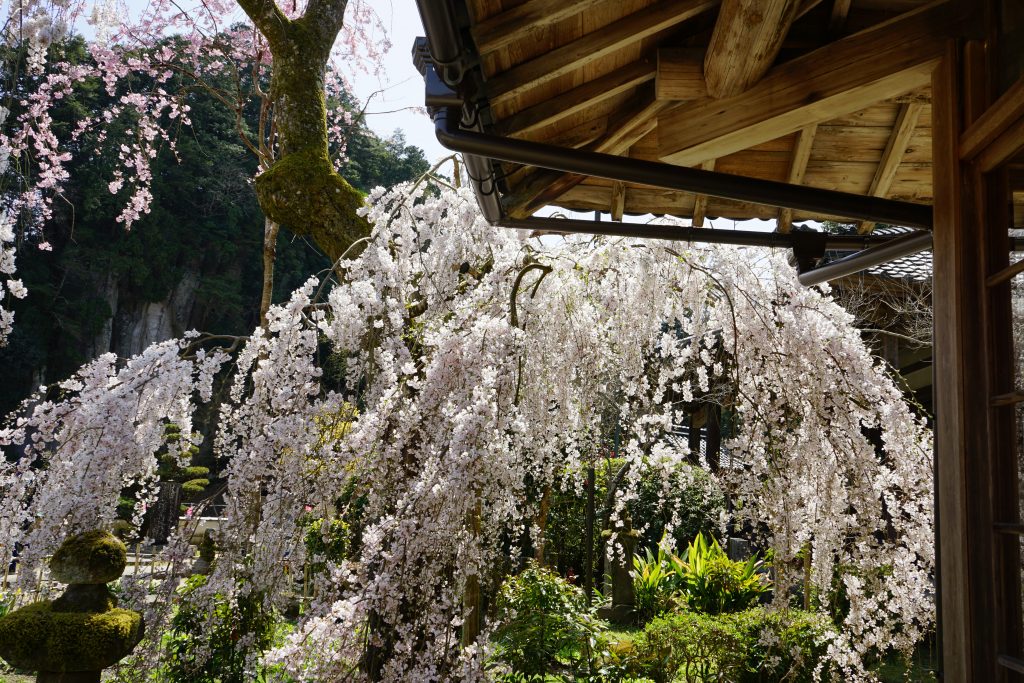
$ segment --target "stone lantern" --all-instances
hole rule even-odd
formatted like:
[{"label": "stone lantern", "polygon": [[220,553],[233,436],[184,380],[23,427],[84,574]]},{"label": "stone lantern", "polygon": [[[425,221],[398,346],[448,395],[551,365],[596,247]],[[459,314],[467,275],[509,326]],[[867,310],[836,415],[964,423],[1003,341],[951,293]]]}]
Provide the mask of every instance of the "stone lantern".
[{"label": "stone lantern", "polygon": [[38,683],[99,683],[102,669],[112,665],[130,653],[143,636],[144,626],[141,613],[117,608],[117,598],[106,584],[120,577],[126,565],[126,548],[120,540],[106,531],[90,531],[66,540],[50,560],[51,577],[69,585],[63,595],[52,601],[40,601],[11,612],[0,619],[0,657],[17,668],[36,671]]}]

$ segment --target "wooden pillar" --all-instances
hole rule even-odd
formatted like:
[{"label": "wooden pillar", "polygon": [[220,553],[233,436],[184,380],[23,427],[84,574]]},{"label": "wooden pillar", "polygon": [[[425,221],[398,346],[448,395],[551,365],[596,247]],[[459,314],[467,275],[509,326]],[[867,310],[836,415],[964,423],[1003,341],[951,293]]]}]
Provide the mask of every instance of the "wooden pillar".
[{"label": "wooden pillar", "polygon": [[695,412],[690,414],[689,419],[688,439],[689,459],[690,463],[696,466],[700,464],[701,432],[701,422],[698,418],[698,414]]},{"label": "wooden pillar", "polygon": [[998,663],[1001,656],[1019,656],[1021,632],[1019,548],[996,530],[996,523],[1016,519],[1016,473],[1013,413],[993,405],[992,399],[1013,385],[1011,322],[1008,284],[1003,292],[986,286],[986,278],[1008,263],[1005,173],[986,173],[960,159],[960,134],[984,111],[988,101],[983,44],[969,42],[965,48],[952,41],[933,79],[934,266],[933,276],[936,439],[936,477],[940,631],[944,682],[1001,683],[1021,680],[1018,674]]},{"label": "wooden pillar", "polygon": [[706,407],[707,411],[706,440],[705,456],[710,470],[716,474],[720,471],[721,432],[721,406],[713,403],[708,403]]}]

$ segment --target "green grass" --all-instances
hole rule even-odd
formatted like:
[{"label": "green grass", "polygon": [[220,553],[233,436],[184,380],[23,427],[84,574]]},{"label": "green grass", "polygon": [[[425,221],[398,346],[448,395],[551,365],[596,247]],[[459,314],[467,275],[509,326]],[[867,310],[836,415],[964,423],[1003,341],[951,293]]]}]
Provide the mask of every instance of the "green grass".
[{"label": "green grass", "polygon": [[604,633],[612,643],[625,642],[632,642],[636,635],[643,631],[643,627],[620,627],[607,629]]}]

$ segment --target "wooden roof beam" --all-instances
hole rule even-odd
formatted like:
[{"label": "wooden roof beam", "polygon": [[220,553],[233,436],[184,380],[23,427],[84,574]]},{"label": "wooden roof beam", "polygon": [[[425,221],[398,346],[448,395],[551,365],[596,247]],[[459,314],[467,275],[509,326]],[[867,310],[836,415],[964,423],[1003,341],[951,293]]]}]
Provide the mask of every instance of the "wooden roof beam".
[{"label": "wooden roof beam", "polygon": [[[924,105],[920,103],[909,103],[900,105],[899,112],[891,134],[883,153],[869,189],[869,195],[877,197],[883,197],[887,196],[901,162],[904,156]],[[858,224],[858,232],[862,234],[870,233],[876,224],[872,222],[865,221]]]},{"label": "wooden roof beam", "polygon": [[704,74],[708,94],[716,99],[738,95],[760,80],[774,63],[800,7],[802,0],[723,0],[704,60]]},{"label": "wooden roof beam", "polygon": [[842,33],[844,29],[851,5],[851,0],[834,0],[830,17],[829,26],[829,33],[834,36]]},{"label": "wooden roof beam", "polygon": [[707,99],[672,109],[659,116],[660,159],[681,165],[691,166],[711,158],[718,158],[795,132],[807,126],[858,111],[870,104],[927,86],[942,53],[947,37],[960,35],[971,26],[970,17],[959,0],[936,0],[923,7],[838,41],[774,68],[758,83],[742,94],[718,100]]},{"label": "wooden roof beam", "polygon": [[471,31],[478,50],[481,55],[487,54],[508,46],[515,42],[526,38],[533,32],[557,22],[588,11],[608,0],[575,0],[571,2],[555,2],[551,0],[529,0],[524,3],[482,21],[472,27]]},{"label": "wooden roof beam", "polygon": [[612,53],[668,29],[711,9],[718,4],[719,0],[664,0],[592,32],[572,42],[540,55],[488,80],[485,86],[491,105],[499,105],[507,102],[530,89],[593,63]]},{"label": "wooden roof beam", "polygon": [[[621,115],[614,123],[610,123],[604,137],[586,147],[588,151],[617,155],[627,152],[634,143],[653,130],[657,122],[657,115],[669,103],[655,99],[652,91],[639,104]],[[507,213],[514,218],[523,218],[557,198],[584,180],[585,176],[544,169],[538,169],[517,184],[513,195],[508,197],[505,206]]]},{"label": "wooden roof beam", "polygon": [[705,98],[707,94],[703,67],[705,50],[701,48],[662,48],[657,51],[657,63],[655,85],[656,98],[664,100],[689,101]]},{"label": "wooden roof beam", "polygon": [[517,113],[497,123],[495,127],[496,133],[504,135],[521,136],[583,111],[603,101],[641,85],[655,78],[656,66],[652,59],[642,59],[619,69]]},{"label": "wooden roof beam", "polygon": [[[707,194],[699,194],[695,196],[694,207],[691,216],[691,226],[696,227],[704,227],[706,216],[707,203],[708,199]],[[708,160],[700,164],[701,170],[714,171],[716,160]]]},{"label": "wooden roof beam", "polygon": [[[792,184],[802,184],[805,176],[806,170],[810,157],[817,128],[817,124],[811,124],[800,131],[797,137],[791,161],[788,182]],[[785,234],[791,232],[793,219],[793,210],[789,208],[781,208],[777,220],[777,231]]]}]

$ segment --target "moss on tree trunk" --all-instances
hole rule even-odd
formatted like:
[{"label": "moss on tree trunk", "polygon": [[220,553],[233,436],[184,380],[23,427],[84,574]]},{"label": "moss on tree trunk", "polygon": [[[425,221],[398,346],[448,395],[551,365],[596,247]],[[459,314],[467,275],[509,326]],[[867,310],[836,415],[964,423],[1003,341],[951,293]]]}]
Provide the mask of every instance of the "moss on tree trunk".
[{"label": "moss on tree trunk", "polygon": [[337,259],[354,241],[369,233],[369,223],[356,213],[363,203],[362,195],[336,172],[329,156],[326,111],[325,73],[331,49],[343,22],[345,2],[312,0],[303,18],[288,20],[274,3],[257,0],[238,0],[267,39],[273,56],[273,70],[270,95],[274,102],[274,117],[280,139],[279,158],[256,179],[256,191],[259,203],[268,219],[285,227],[297,234],[310,237],[331,259]]}]

